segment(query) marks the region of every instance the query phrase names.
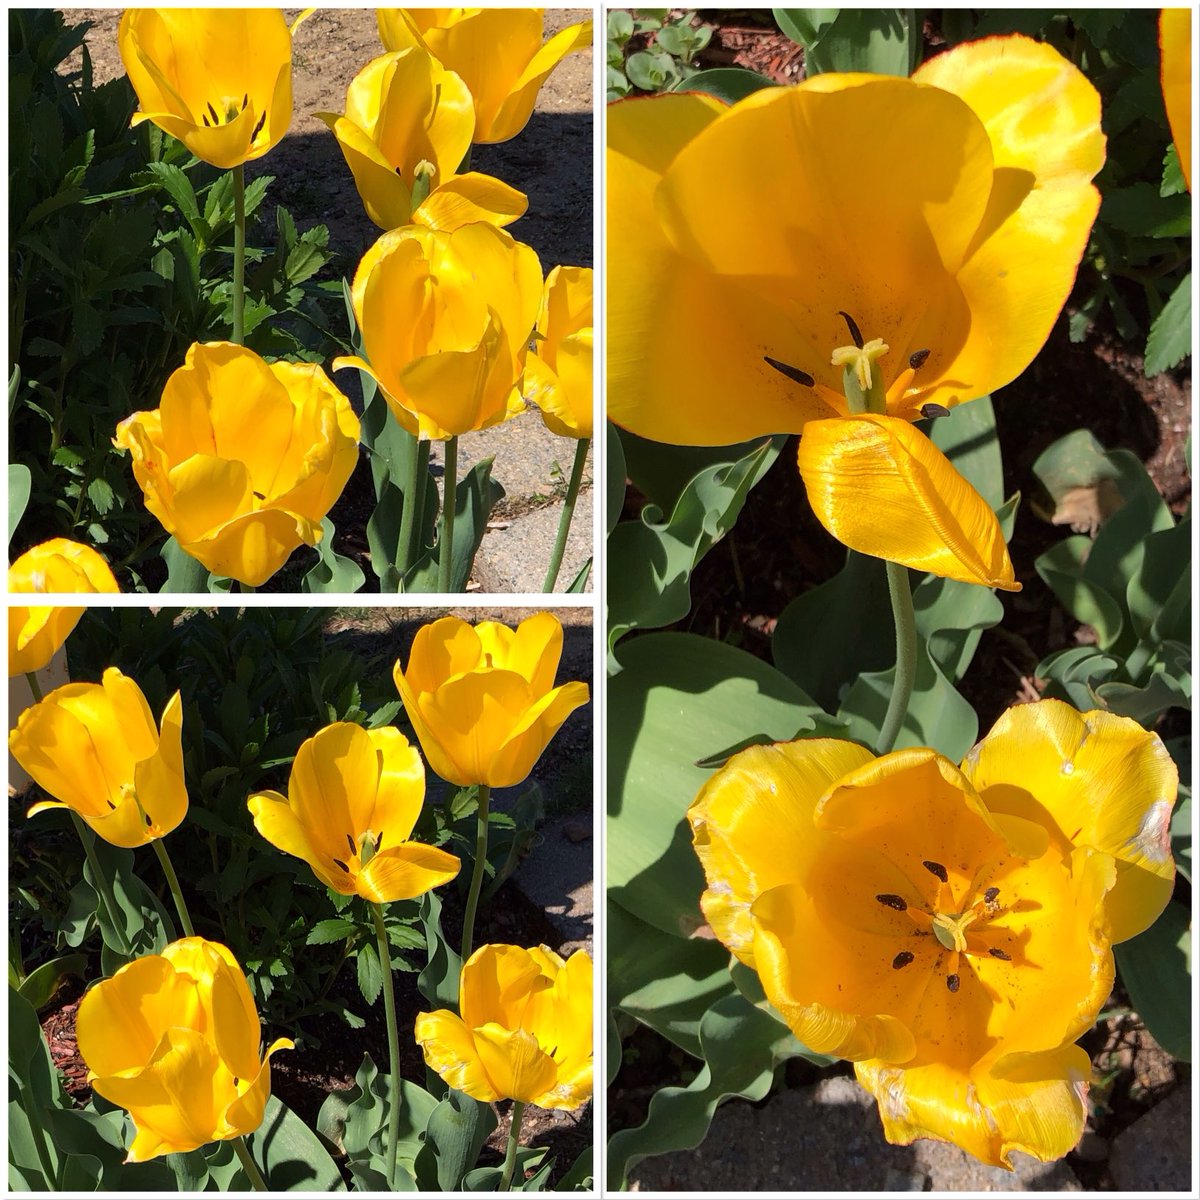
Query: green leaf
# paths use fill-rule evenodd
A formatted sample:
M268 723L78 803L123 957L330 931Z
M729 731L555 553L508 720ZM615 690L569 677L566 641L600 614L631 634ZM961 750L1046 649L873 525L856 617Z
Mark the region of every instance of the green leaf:
M1191 228L1191 204L1189 195L1160 196L1159 187L1144 181L1140 181L1125 187L1108 189L1103 196L1099 220L1112 228L1131 235L1158 238L1189 237Z
M181 547L175 537L171 535L160 548L160 555L168 569L168 576L160 591L178 593L194 593L207 591L210 577L208 570Z
M1160 186L1160 195L1164 197L1184 193L1188 188L1183 176L1176 146L1172 143L1167 148L1163 161L1163 168Z
M319 560L305 575L301 583L301 590L306 593L346 593L357 592L365 583L365 576L355 561L336 552L333 546L335 527L327 515L321 522L323 534L315 549Z
M321 945L342 942L359 928L352 922L343 918L330 918L318 922L310 930L305 940L306 945Z
M32 477L28 467L21 464L10 464L8 470L8 540L10 545L16 529L27 507L32 487Z
M85 976L87 969L87 956L77 953L60 957L43 964L37 968L26 977L19 987L19 994L37 1010L49 1002L64 980L68 975Z
M1114 645L1122 633L1124 618L1120 603L1100 585L1085 577L1085 565L1094 545L1088 537L1077 535L1066 539L1035 560L1035 570L1063 605L1077 620L1094 628L1101 648L1106 649Z
M70 1103L52 1060L34 1008L10 986L8 996L8 1029L10 1090L8 1136L10 1172L15 1168L33 1190L54 1191L61 1156L47 1130L48 1110L52 1108L70 1108Z
M415 1174L419 1186L424 1190L452 1191L460 1188L464 1177L475 1165L484 1143L498 1122L490 1105L473 1099L462 1092L451 1089L430 1115L425 1132L425 1143L415 1160Z
M1172 817L1170 829L1172 850L1178 872L1191 883L1192 873L1191 868L1193 853L1191 816L1192 806L1190 792L1177 807Z
M590 1191L593 1186L593 1148L589 1145L583 1150L569 1169L560 1179L556 1191Z
M1146 376L1150 377L1177 366L1191 351L1191 276L1189 272L1176 286L1169 299L1152 323L1146 346L1144 369Z
M919 60L921 45L921 27L914 10L876 9L804 10L772 9L773 13L783 32L805 47L805 66L808 77L827 71L860 72L907 77Z
M620 436L615 425L611 422L606 422L607 481L606 498L606 535L611 533L619 521L622 514L626 490L626 464ZM10 469L10 497L11 493L11 467Z
M775 82L756 72L741 68L728 67L702 70L679 81L674 87L674 91L702 92L731 104L763 88L777 86Z
M610 896L635 916L668 933L685 938L705 922L697 903L705 881L692 847L685 812L710 774L693 764L742 737L764 732L775 740L790 739L824 713L785 676L757 658L724 644L690 634L666 633L633 638L620 649L620 672L610 681L607 875Z
M427 964L418 976L418 990L432 1005L457 1009L462 960L457 952L449 945L442 932L440 923L441 899L431 890L421 898L420 907L421 919L426 935Z
M1186 1062L1191 1062L1191 1005L1190 918L1187 906L1173 899L1151 928L1114 948L1118 968L1133 1005L1154 1038L1171 1056Z
M271 1191L296 1191L325 1192L346 1190L338 1168L315 1133L291 1110L272 1094L267 1101L262 1123L254 1133L246 1135L247 1144ZM248 1189L250 1183L247 1179L239 1188Z
M87 495L93 507L98 515L105 516L112 510L115 499L112 487L105 479L98 477L90 481L87 488Z
M383 984L383 977L379 959L375 944L371 942L364 942L358 949L356 956L357 979L361 994L369 1005L373 1005L379 997Z
M566 589L566 594L583 594L587 592L593 561L590 555Z
M201 217L194 190L188 177L180 168L164 162L149 162L146 167L147 172L154 176L175 202L180 211L194 232L200 224L208 234L208 223Z
M643 91L655 92L667 89L679 78L679 71L674 61L669 54L658 52L639 51L629 56L625 65L626 74L632 83Z

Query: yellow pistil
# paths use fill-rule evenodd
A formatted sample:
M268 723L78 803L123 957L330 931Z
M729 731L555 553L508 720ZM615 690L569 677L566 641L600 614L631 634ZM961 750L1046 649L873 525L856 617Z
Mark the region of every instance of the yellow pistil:
M853 366L858 384L864 393L870 391L872 384L872 363L889 351L889 347L879 338L875 338L860 347L854 345L837 348L832 354L831 365L835 367Z
M974 908L960 914L937 914L932 921L933 930L940 943L948 949L961 953L967 951L966 929L979 918L979 914Z

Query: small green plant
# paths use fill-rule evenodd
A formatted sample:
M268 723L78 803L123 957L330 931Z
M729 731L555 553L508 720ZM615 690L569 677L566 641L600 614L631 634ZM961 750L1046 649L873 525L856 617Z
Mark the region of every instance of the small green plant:
M660 92L675 89L697 71L694 60L710 41L714 27L703 24L695 25L696 12L688 12L673 20L669 19L670 10L613 10L608 15L607 38L607 98L611 101L631 94L635 89L644 92ZM649 35L647 48L630 52L630 44L638 34Z

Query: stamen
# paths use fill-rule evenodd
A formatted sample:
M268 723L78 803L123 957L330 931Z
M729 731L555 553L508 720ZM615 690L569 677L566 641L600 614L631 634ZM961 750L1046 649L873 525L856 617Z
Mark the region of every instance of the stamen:
M234 1076L232 1080L234 1086L237 1087L240 1081L238 1077Z
M248 93L245 93L243 99L242 105L241 107L243 111L248 105Z
M400 165L394 168L395 173L398 177L402 177L402 171Z
M153 827L153 822L151 817L148 813L144 813L145 825L149 828Z
M117 806L110 799L106 797L106 802L111 810L115 811Z
M900 969L910 964L914 959L913 953L908 951L902 951L895 956L892 962L893 969Z
M344 872L348 873L348 868L347 864L336 858L332 860L336 866L337 866Z
M358 848L353 838L349 833L346 837L350 850L352 856L357 853Z
M1003 950L997 947L989 948L989 954L993 957L1005 961L1011 961L1011 956Z
M257 139L265 124L267 113L264 111L254 129L251 136L251 142Z
M945 867L941 864L937 862L929 860L923 860L922 864L926 869L943 883L948 882L948 875Z
M208 112L211 114L213 123L219 126L220 122L220 118L210 101L207 105Z
M997 886L992 886L987 889L984 894L984 900L986 904L992 904L997 900L1000 890Z
M838 310L838 314L843 317L847 325L852 339L856 348L860 350L864 349L864 342L860 330L853 318L846 312Z
M874 897L880 904L898 911L906 911L908 906L906 902L901 896L893 894L878 894Z
M202 114L202 120L205 127L211 127L211 123L208 118L207 114Z
M919 370L927 360L930 354L930 349L924 349L915 352L909 356L909 366L914 370Z
M265 494L257 491L253 491L254 497L260 500L265 500Z
M960 977L956 974L949 974L946 979L946 985L948 990L952 993L957 993L960 986Z
M814 378L806 372L767 356L763 356L765 362L786 377L797 383L810 388L814 386Z
M920 411L924 419L930 420L949 415L950 410L944 406L930 402L921 406Z

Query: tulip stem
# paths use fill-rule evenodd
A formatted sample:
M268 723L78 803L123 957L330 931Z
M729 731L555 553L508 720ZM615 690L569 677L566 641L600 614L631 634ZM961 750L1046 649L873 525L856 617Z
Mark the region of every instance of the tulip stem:
M514 1101L511 1112L511 1121L502 1175L498 1191L510 1191L515 1169L522 1121L524 1109L524 1103L520 1101Z
M389 1046L390 1100L388 1119L387 1157L388 1185L394 1190L398 1147L400 1110L400 1053L395 999L388 940L382 904L370 903L377 936L379 957L383 983L383 994Z
M445 443L444 464L442 527L438 550L439 556L438 591L445 594L451 591L453 559L453 538L457 480L457 458L458 442L456 436L447 439Z
M885 563L896 632L896 666L893 687L884 721L881 728L877 750L878 754L886 754L892 750L907 712L915 680L917 633L914 610L907 568L900 564L889 561Z
M118 924L116 916L119 911L112 889L111 882L103 870L96 855L94 847L94 836L77 813L71 811L71 817L85 852L85 856L90 867L101 906L104 908L109 926L115 933L119 942L117 949L127 959L131 953L131 947L127 938L123 924Z
M41 703L44 697L39 681L34 671L28 671L25 674L33 698L36 703Z
M252 1156L243 1136L240 1135L229 1140L246 1174L255 1190L266 1192L269 1188L262 1174Z
M186 936L194 937L195 933L176 873L161 838L155 838L151 843L158 858L172 894L179 917Z
M542 591L547 594L554 590L566 546L573 514L584 472L585 465L591 438L580 438L577 442L573 467L561 515L556 538Z
M245 294L244 281L245 259L245 237L246 229L244 164L239 164L232 170L235 217L234 222L234 247L232 293L232 341L239 345L244 345L244 308Z
M490 786L483 783L480 787L478 800L476 851L466 905L461 950L461 959L465 963L471 955L473 948L473 933L479 898L486 867L489 825Z
M395 568L398 577L396 590L401 593L404 589L404 578L418 554L419 524L424 505L424 499L431 443L427 440L418 440L413 448L408 476L403 493L401 520Z
M59 1190L62 1186L62 1181L54 1167L47 1132L41 1119L41 1108L28 1083L20 1079L18 1086L21 1109L29 1122L35 1144L35 1148L46 1183L46 1191Z

